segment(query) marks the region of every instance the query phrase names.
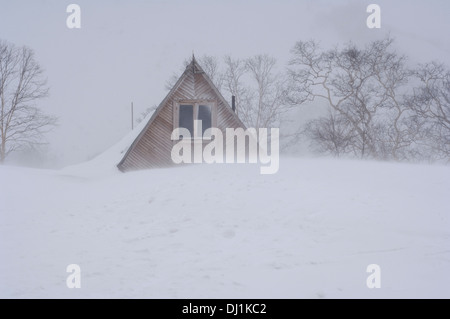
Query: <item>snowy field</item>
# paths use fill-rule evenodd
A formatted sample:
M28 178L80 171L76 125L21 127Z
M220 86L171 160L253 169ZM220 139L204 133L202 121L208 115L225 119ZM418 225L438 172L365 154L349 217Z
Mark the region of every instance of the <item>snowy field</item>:
M0 298L100 298L347 298L450 297L450 167L318 159L297 159L281 158L279 172L274 175L260 175L258 165L206 165L142 171L123 174L113 169L99 171L87 164L56 171L0 166ZM66 266L73 263L81 266L81 289L67 289L66 284ZM376 263L381 267L381 289L370 289L366 287L367 265Z

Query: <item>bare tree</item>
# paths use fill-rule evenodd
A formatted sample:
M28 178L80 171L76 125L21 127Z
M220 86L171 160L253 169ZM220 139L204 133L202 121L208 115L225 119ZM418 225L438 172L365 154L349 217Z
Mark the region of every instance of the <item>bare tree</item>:
M281 74L275 72L276 59L267 55L257 55L246 60L246 66L250 74L251 78L255 84L254 91L248 104L242 107L246 113L244 119L248 124L252 124L253 127L270 127L279 126L280 117L288 108L284 102L285 94L285 82Z
M419 130L419 126L411 128L411 125L420 125L413 118L413 114L404 101L403 92L408 81L409 72L405 66L405 57L397 54L392 49L392 39L388 38L373 42L361 49L352 44L348 44L341 49L336 48L322 52L315 41L298 42L293 49L289 72L291 90L287 98L288 102L296 105L317 99L325 100L334 113L333 117L311 122L308 127L314 131L308 135L322 146L322 151L338 155L345 153L364 158L401 159L406 156L406 151L414 141L414 136ZM348 127L343 131L336 130L336 123L341 130L343 125ZM344 131L351 134L340 134ZM335 148L340 145L339 151Z
M46 81L43 77L43 71L35 59L33 51L26 47L17 47L5 41L0 41L0 131L1 135L0 156L0 162L3 162L8 155L12 152L22 149L27 146L34 146L43 143L42 137L44 133L48 132L56 123L56 119L42 113L40 109L35 105L36 101L47 96L48 92L46 85Z
M220 64L218 58L214 56L204 55L200 57L199 62L202 68L220 92L222 89L223 84L224 80L224 76L220 69Z
M413 73L416 79L418 79L420 84L409 98L407 102L410 107L416 112L418 118L422 120L423 132L418 142L425 153L433 157L432 160L439 160L450 161L450 70L442 64L436 62L432 62L424 65L420 65Z
M226 94L236 96L236 111L243 122L249 127L278 127L280 124L280 117L288 108L288 104L285 103L285 95L286 85L284 77L276 71L276 59L268 55L257 55L244 60L238 59L234 59L229 56L224 57L225 67L224 81Z
M225 69L224 76L223 75L225 85L224 92L228 93L228 96L231 100L231 96L236 96L236 112L239 116L243 105L245 105L248 103L249 91L245 84L244 80L244 76L246 72L246 68L245 61L238 59L234 59L230 56L224 56Z
M309 137L311 142L310 147L316 151L321 153L328 154L338 157L345 154L348 154L353 140L355 136L345 118L345 117L329 109L327 116L312 120L307 123L302 133Z

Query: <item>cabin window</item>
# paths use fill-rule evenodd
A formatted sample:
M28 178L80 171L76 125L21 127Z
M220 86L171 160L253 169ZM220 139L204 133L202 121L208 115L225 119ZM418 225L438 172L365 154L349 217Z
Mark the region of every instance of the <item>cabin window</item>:
M179 112L179 123L178 127L180 127L188 129L192 137L193 136L194 136L193 126L193 122L194 106L192 105L180 105Z
M198 105L198 112L197 119L202 122L201 128L202 126L202 131L201 133L203 137L205 132L205 131L210 128L211 128L212 120L211 116L212 114L211 110L211 106L207 105Z
M205 136L206 130L213 127L215 122L214 113L214 102L190 102L188 103L176 103L174 110L174 127L185 128L189 131L192 139L209 139L211 136ZM195 120L199 121L195 127Z

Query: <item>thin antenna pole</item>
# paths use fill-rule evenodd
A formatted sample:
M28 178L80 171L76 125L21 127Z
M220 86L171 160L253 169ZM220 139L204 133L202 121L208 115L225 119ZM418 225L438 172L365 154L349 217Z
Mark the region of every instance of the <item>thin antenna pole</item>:
M131 127L133 131L134 128L134 113L133 106L133 102L131 102Z

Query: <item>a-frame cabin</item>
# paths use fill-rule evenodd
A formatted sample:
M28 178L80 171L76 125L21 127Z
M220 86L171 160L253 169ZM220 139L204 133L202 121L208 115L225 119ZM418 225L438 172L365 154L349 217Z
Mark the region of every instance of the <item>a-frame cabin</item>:
M171 136L174 129L183 127L188 129L192 135L192 144L202 138L202 132L198 132L194 125L194 120L202 120L203 133L208 127L216 127L225 133L226 128L239 128L247 129L204 71L193 57L191 62L168 94L156 109L146 125L128 149L117 167L123 172L133 170L166 167L174 165L171 156L172 146L179 141L172 140Z

